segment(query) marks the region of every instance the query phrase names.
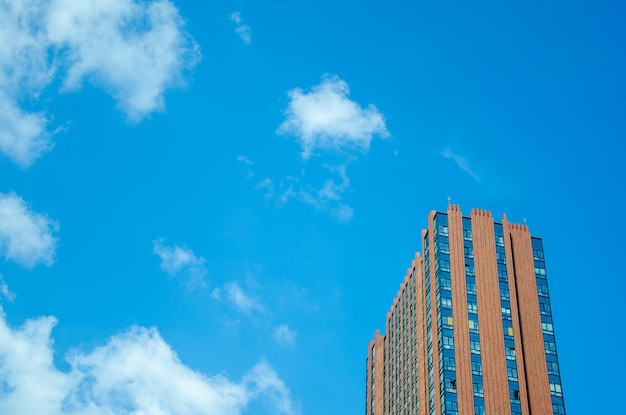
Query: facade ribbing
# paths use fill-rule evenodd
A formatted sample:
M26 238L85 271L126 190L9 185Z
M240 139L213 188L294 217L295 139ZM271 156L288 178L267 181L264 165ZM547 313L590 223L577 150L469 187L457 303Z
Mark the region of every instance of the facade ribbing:
M447 212L431 212L428 218L428 229L422 231L422 255L416 254L387 315L386 332L383 336L377 331L368 346L366 401L366 415L564 415L565 411L550 304L542 240L530 235L527 226L508 222L505 215L500 223L495 223L489 211L472 209L470 217L464 217L457 205L449 204Z

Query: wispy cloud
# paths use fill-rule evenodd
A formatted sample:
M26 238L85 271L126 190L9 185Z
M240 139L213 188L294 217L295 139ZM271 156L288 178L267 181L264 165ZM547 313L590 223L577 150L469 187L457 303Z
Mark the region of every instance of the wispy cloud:
M251 28L249 25L245 24L241 16L241 11L234 11L230 16L230 20L235 23L235 33L241 38L245 45L249 45L251 42Z
M265 190L265 197L268 198L272 198L274 194L274 185L273 181L269 178L266 178L259 182L255 185L255 189Z
M7 301L12 302L16 299L16 294L10 291L10 290L4 279L2 274L0 274L0 296L5 298Z
M336 181L333 179L327 179L321 188L316 188L308 184L304 184L298 179L291 178L288 182L289 184L281 194L278 200L282 204L287 203L290 199L294 199L309 205L313 206L318 210L330 213L336 219L340 222L346 222L352 219L355 210L348 205L341 201L344 194L350 186L350 180L347 174L345 165L333 166L326 165L325 168L331 172L339 175L340 181Z
M444 157L450 159L456 163L458 167L464 171L471 176L475 180L479 181L480 177L471 167L469 163L466 158L458 154L453 152L448 147L440 154Z
M365 108L349 99L350 90L348 84L336 76L325 76L320 84L313 87L307 93L299 87L289 91L289 103L285 113L285 119L276 132L280 134L293 136L298 140L302 148L302 156L304 160L310 158L315 150L325 150L342 151L348 149L355 149L361 151L367 151L374 136L385 138L390 136L385 124L384 117L372 103Z
M237 155L236 160L237 158L237 161L246 165L250 165L248 166L254 165L254 163L251 159L244 155Z
M296 337L296 332L289 328L288 324L281 324L274 329L273 334L274 338L280 343L288 345L293 345L295 341Z
M0 356L0 377L7 386L0 395L0 414L78 415L87 413L96 415L113 414L139 414L240 415L251 401L259 400L270 406L270 412L286 415L297 415L299 411L291 398L290 390L272 367L264 361L258 363L238 382L221 375L208 376L193 370L181 362L175 352L163 339L155 328L134 327L113 337L105 344L90 351L74 350L66 357L70 367L69 371L61 371L54 366L51 332L57 321L54 317L42 317L26 321L22 327L15 329L8 326L4 313L0 307Z
M205 289L207 285L205 279L207 271L204 265L205 261L204 257L197 257L191 249L175 245L166 245L163 239L158 239L153 241L153 253L161 259L160 268L171 277L181 277L185 278L187 283L193 288L201 287Z
M174 5L168 0L145 2L134 0L85 1L79 2L68 0L5 0L0 3L0 152L24 168L29 167L35 160L52 147L51 137L60 129L50 127L52 116L46 114L38 97L54 80L60 80L65 91L80 89L83 82L88 81L103 88L116 99L119 107L131 121L137 122L149 114L164 109L164 91L184 83L183 74L200 60L199 48L184 30L184 22Z
M235 282L231 282L225 285L225 289L228 300L237 308L241 311L245 313L249 313L252 311L256 310L260 312L264 312L264 308L262 304L255 298L245 292L239 284Z
M8 260L12 260L26 267L32 267L41 263L50 265L54 262L57 242L58 223L47 216L31 211L23 199L14 193L4 194L0 193L0 256L4 256Z

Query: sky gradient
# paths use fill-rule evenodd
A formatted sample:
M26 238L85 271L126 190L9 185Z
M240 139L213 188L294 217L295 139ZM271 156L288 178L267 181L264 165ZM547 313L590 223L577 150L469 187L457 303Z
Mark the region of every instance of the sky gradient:
M449 197L468 216L472 207L491 210L497 221L504 212L510 221L528 224L531 234L543 238L567 414L615 413L614 401L605 398L608 384L626 370L624 309L618 296L626 289L622 262L626 221L624 213L626 113L625 6L618 2L451 3L359 1L266 1L0 0L0 413L53 415L144 414L216 414L354 415L364 410L366 345L376 328L384 331L385 315L416 251L430 210L446 210Z

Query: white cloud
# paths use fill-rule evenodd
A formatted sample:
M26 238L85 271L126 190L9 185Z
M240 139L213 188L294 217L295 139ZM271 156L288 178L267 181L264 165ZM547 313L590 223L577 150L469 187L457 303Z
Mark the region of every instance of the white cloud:
M453 152L447 148L440 154L444 157L450 159L456 163L458 167L467 173L473 178L478 181L480 178L480 176L474 172L466 158L460 155Z
M10 290L4 279L2 274L0 274L0 296L4 297L7 301L12 302L16 299L16 294L10 291Z
M235 23L236 27L235 28L235 33L241 38L245 45L249 45L251 42L251 27L243 22L243 20L241 16L241 12L235 10L230 16L230 20Z
M54 262L57 240L56 234L58 230L57 223L44 215L31 211L22 198L13 193L5 194L0 193L0 256L4 256L8 260L12 260L27 267L33 267L40 263L50 265Z
M270 178L266 178L261 181L255 185L255 189L265 190L265 197L268 198L272 198L272 197L274 193L274 186L273 182Z
M42 12L46 7L46 2L42 0L2 0L0 4L0 151L17 164L24 168L28 167L43 153L52 147L50 137L53 133L47 131L49 121L44 112L30 111L20 108L20 103L36 101L40 93L51 80L54 72L48 57L48 43L45 31L41 26Z
M0 151L20 166L27 167L52 146L51 138L59 129L49 130L51 117L36 106L40 105L39 96L55 79L61 79L65 89L78 89L84 80L89 80L102 87L117 100L119 106L132 121L139 121L150 113L164 109L164 94L167 89L182 84L183 72L197 63L200 58L199 48L184 30L184 22L174 5L168 0L145 2L137 0L80 1L66 0L0 0Z
M326 165L325 168L333 173L338 174L341 180L338 182L332 179L327 179L322 187L318 189L312 186L303 184L298 180L292 179L290 184L279 198L279 202L283 204L292 199L314 206L318 210L330 213L336 219L340 222L347 222L352 219L354 213L354 209L342 202L343 195L350 186L350 180L347 174L345 165L333 166Z
M184 276L192 287L206 287L206 283L204 279L207 271L204 265L205 261L204 257L197 257L191 249L176 245L166 246L163 239L158 239L153 241L153 253L161 259L160 268L171 277Z
M368 151L372 138L376 135L385 138L389 136L385 123L383 114L379 112L375 106L370 104L364 109L357 103L349 99L350 92L348 84L336 76L326 76L319 85L313 87L310 92L305 92L300 88L296 88L288 92L290 100L288 107L285 113L286 119L278 128L278 134L292 135L298 139L302 148L302 157L307 160L315 149L339 151L349 149Z
M133 415L146 414L173 415L178 414L197 415L241 415L251 400L259 399L267 402L276 414L296 415L298 412L290 397L290 391L271 366L264 362L257 364L237 383L222 375L208 376L193 370L182 363L175 353L154 328L133 327L125 332L114 336L104 345L88 352L73 350L66 358L71 370L64 372L54 367L51 332L56 322L55 317L42 317L30 320L16 330L7 325L4 313L0 311L0 414L70 415Z
M287 324L281 324L274 329L273 334L275 339L279 342L284 344L291 345L295 342L296 334L295 330L291 330Z
M254 310L259 310L257 311L264 312L264 307L257 300L245 293L241 287L236 282L233 282L226 284L225 289L228 298L237 308L243 312L248 313Z
M237 161L246 165L250 165L248 166L254 165L254 163L251 159L244 155L237 155L236 160L237 158Z
M68 67L64 85L71 90L79 87L83 79L89 79L101 85L118 100L118 104L131 120L137 121L154 111L162 110L164 106L163 94L167 88L178 85L182 81L181 76L184 69L194 66L200 57L198 48L183 30L184 22L174 5L170 1L164 0L141 2L134 0L86 0L79 2L72 0L57 0L52 3L47 22L47 28L51 42L62 51Z

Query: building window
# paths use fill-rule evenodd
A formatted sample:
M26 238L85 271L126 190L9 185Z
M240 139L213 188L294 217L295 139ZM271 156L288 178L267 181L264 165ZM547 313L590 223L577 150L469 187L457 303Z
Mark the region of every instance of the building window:
M511 319L511 309L506 307L501 307L501 310L503 318L509 320Z
M470 352L476 354L480 354L480 342L478 341L470 341Z
M515 360L516 354L515 349L512 347L506 347L505 350L506 355L506 359L511 360Z
M496 235L495 241L497 246L504 246L504 237L500 235Z
M453 349L454 347L454 341L453 337L445 336L443 336L443 348L446 349Z
M544 256L542 251L538 250L533 250L533 256L534 260L544 261Z
M467 276L473 276L475 275L474 270L474 265L472 264L466 264L465 267L465 272Z
M518 379L517 369L515 368L507 367L507 371L508 379L512 381L517 381Z
M554 334L553 325L550 323L542 322L542 331L546 334Z
M506 263L506 258L505 253L499 252L496 253L497 261L498 262L503 264Z
M471 313L477 313L477 303L472 301L468 301L468 312Z
M475 405L474 408L474 414L477 415L485 415L485 409L484 407L479 405Z
M552 404L553 412L554 415L565 415L565 409L563 405L557 404Z
M475 396L480 397L484 397L484 392L482 383L473 383L473 392Z
M508 288L500 288L500 296L501 300L505 300L506 301L510 300L510 293Z
M478 332L479 328L478 323L478 321L470 320L468 322L470 332L471 331Z
M446 370L455 371L455 359L452 357L444 356L444 369Z
M520 391L518 390L512 389L510 392L510 397L511 401L515 403L519 403L520 399Z
M472 374L477 375L482 375L482 369L481 362L472 361L471 364L472 370Z
M475 295L476 293L476 288L475 283L467 282L466 284L467 294L470 294Z
M544 341L544 345L545 353L548 354L556 354L556 345L554 342L548 341Z
M466 240L471 240L472 238L472 231L469 229L463 229L463 238Z
M449 243L441 241L440 243L439 241L439 252L447 254L449 253Z
M451 290L451 280L446 278L442 278L441 277L440 282L441 289L446 290Z
M448 234L448 226L444 225L438 225L437 229L436 229L438 234L443 236L447 236Z
M452 306L452 302L451 298L443 297L441 299L441 307L451 308Z
M537 287L538 295L541 296L548 297L549 295L548 289L547 285L542 284L538 284Z
M438 261L438 266L439 270L444 271L450 271L450 262L446 260L442 260Z
M465 257L469 258L473 258L474 257L473 252L473 248L470 246L464 246L464 253Z
M535 274L538 276L544 276L546 275L546 271L545 268L537 267L535 267Z
M499 280L503 282L507 282L508 280L508 278L507 271L503 269L498 269L498 274Z
M456 380L454 379L445 379L445 390L449 392L456 392Z
M560 384L554 383L550 383L550 390L551 394L558 397L562 397L562 389Z
M457 408L457 403L458 402L447 399L449 400L446 400L446 412L450 411L454 411L455 413L458 409Z
M548 361L547 364L548 374L553 375L559 375L559 370L558 365L556 362L552 362Z
M513 337L513 328L511 327L506 327L504 333L504 335L509 337Z
M539 304L540 312L542 315L550 315L551 313L550 305L548 303L544 303L540 302Z

